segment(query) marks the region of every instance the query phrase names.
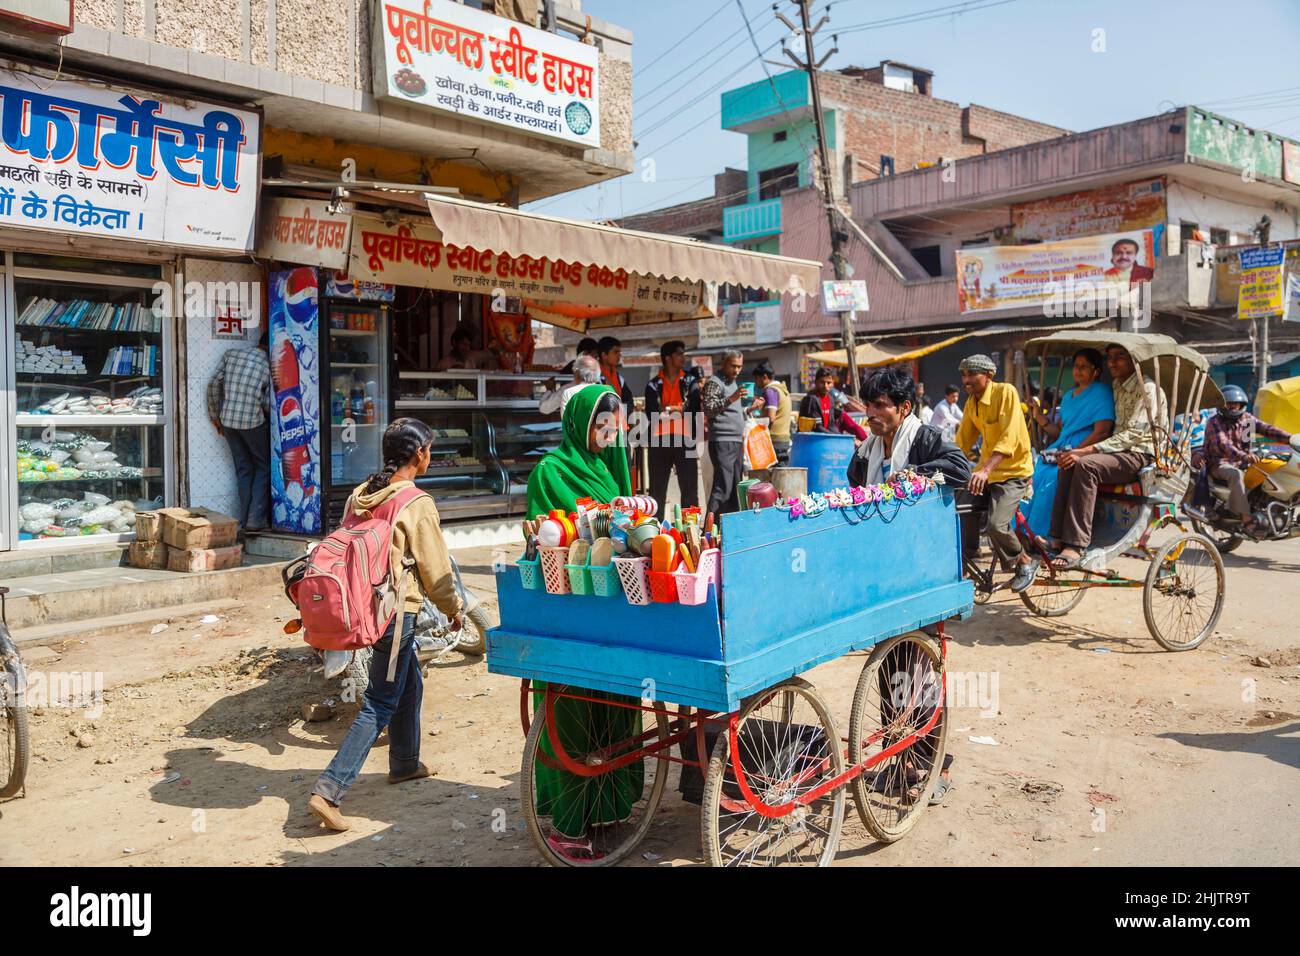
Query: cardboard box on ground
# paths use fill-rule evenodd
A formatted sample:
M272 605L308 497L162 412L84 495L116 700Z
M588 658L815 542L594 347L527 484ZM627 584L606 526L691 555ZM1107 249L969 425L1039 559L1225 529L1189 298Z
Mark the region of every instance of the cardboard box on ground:
M180 572L194 572L216 570L238 566L242 560L242 546L236 544L237 523L234 518L206 508L168 508L138 513L136 528L136 540L128 550L128 561L133 567L142 568L167 569Z

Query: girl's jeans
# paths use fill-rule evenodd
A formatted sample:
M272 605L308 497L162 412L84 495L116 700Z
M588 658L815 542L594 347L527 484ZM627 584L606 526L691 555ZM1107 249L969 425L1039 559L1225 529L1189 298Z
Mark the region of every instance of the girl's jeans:
M362 706L338 751L311 791L337 805L358 775L382 728L389 727L389 771L394 776L412 772L418 766L423 679L416 655L413 633L416 614L407 612L401 615L402 631L394 680L389 683L387 675L393 640L393 625L400 619L396 614L385 635L375 644L369 668L369 683Z

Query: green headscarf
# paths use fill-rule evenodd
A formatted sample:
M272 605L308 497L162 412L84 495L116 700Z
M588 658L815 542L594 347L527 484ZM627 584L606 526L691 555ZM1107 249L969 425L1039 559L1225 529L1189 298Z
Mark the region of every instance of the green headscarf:
M558 448L548 453L534 468L529 476L527 505L529 518L548 513L551 509L576 510L576 499L588 497L598 502L610 502L615 496L631 495L629 468L623 434L620 428L616 443L595 454L588 449L588 437L598 401L605 394L618 394L608 385L589 384L575 391L568 399L563 415L563 442Z

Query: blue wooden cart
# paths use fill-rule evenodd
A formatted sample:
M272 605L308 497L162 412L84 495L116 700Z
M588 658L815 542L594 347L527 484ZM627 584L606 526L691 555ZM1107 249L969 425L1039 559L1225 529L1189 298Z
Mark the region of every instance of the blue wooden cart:
M501 624L488 633L488 669L521 678L521 719L527 735L522 771L522 801L532 837L546 859L557 865L610 865L629 855L646 834L671 776L685 799L701 803L703 855L714 865L830 864L837 847L848 786L865 825L880 841L896 841L915 823L937 780L946 743L943 621L970 615L973 587L962 576L958 529L952 491L939 487L907 502L883 502L797 517L778 507L724 516L720 589L710 586L704 604L630 604L621 597L561 595L524 588L517 567L497 571ZM825 661L872 648L858 683L846 738L842 738L822 698L800 674Z

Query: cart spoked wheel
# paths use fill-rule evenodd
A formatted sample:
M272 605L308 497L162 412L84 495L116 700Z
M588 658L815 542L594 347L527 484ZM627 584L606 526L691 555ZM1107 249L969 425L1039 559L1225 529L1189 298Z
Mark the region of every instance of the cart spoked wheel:
M711 755L703 793L701 832L704 857L712 866L768 866L787 865L828 866L834 859L842 828L845 797L842 785L810 799L816 789L843 773L843 758L835 725L823 699L806 680L792 678L751 698L718 736Z
M1068 583L1063 579L1053 575L1040 573L1033 583L1019 594L1022 601L1031 612L1040 617L1057 617L1066 615L1077 606L1083 598L1086 589L1081 582Z
M1143 592L1144 614L1149 631L1160 645L1171 652L1195 649L1211 634L1222 612L1225 592L1225 574L1222 559L1212 540L1202 534L1184 533L1164 544L1156 553L1149 568Z
M853 781L853 796L864 826L878 840L889 844L900 839L917 823L937 783L945 755L948 724L942 654L924 634L914 633L897 637L876 647L865 664L855 691L849 729L849 759L852 766L879 760ZM880 754L894 752L881 760Z
M535 845L546 861L557 866L610 866L626 858L645 836L654 819L672 764L667 746L658 754L646 754L641 751L669 737L669 722L660 704L654 704L655 712L599 703L603 700L617 700L639 705L640 701L589 690L556 687L570 696L543 694L532 716L522 760L521 794L526 824Z

